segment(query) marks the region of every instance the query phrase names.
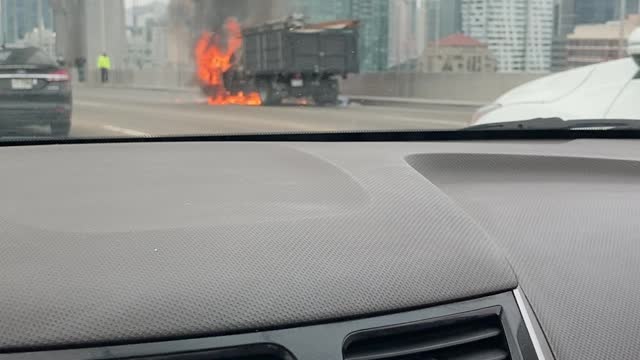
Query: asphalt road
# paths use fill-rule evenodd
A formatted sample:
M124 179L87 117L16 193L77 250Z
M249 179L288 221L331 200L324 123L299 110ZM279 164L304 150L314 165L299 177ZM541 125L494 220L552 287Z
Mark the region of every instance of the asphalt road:
M395 106L366 106L355 104L337 107L321 107L294 105L274 107L226 106L209 106L199 92L159 91L113 88L93 88L77 86L74 91L74 105L72 137L157 136L165 135L230 134L288 132L314 132L368 130L427 129L449 129L464 127L471 118L472 111L468 109L436 109ZM34 135L38 134L43 129L34 129Z

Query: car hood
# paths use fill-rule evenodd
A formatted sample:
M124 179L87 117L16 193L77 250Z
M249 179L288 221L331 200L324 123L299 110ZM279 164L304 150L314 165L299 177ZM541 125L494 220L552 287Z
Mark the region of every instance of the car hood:
M618 60L579 68L552 75L527 83L508 92L496 100L494 104L478 112L475 117L474 125L515 121L536 118L558 117L569 120L580 119L621 118L636 119L640 110L634 100L640 96L639 87L632 81L639 68L631 58L626 58Z
M628 82L632 79L639 68L631 58L623 59L577 68L544 77L522 85L508 92L495 101L502 105L507 105L527 103L549 103L557 101L569 96L589 95L607 89L614 88L619 90L615 94Z
M523 103L543 103L555 101L569 94L584 83L591 75L598 65L594 66L588 66L543 77L521 85L501 96L495 102L502 105L507 105Z

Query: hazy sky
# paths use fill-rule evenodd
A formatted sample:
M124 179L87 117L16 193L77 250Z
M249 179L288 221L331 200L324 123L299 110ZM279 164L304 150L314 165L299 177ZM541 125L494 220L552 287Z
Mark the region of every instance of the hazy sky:
M127 7L129 7L133 6L134 3L138 5L144 5L157 1L164 3L168 3L168 0L125 0L125 3Z

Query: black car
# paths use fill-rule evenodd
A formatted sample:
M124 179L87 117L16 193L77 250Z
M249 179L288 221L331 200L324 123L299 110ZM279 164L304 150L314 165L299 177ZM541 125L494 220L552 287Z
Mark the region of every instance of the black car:
M31 126L50 126L52 136L68 136L71 126L72 102L72 91L70 74L67 69L59 65L55 59L36 47L10 48L0 48L0 132L13 131Z

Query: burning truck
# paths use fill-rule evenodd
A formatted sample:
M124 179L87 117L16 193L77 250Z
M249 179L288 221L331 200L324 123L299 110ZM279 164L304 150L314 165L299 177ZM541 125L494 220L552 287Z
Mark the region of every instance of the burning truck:
M271 22L256 26L242 29L238 21L232 18L227 19L223 30L215 33L203 33L196 45L195 54L200 87L209 99L209 103L215 105L233 104L252 105L279 105L287 98L311 99L318 105L337 104L339 93L339 79L359 72L358 41L358 22L353 20L331 22L316 24L307 24L301 16L291 16L284 20Z

